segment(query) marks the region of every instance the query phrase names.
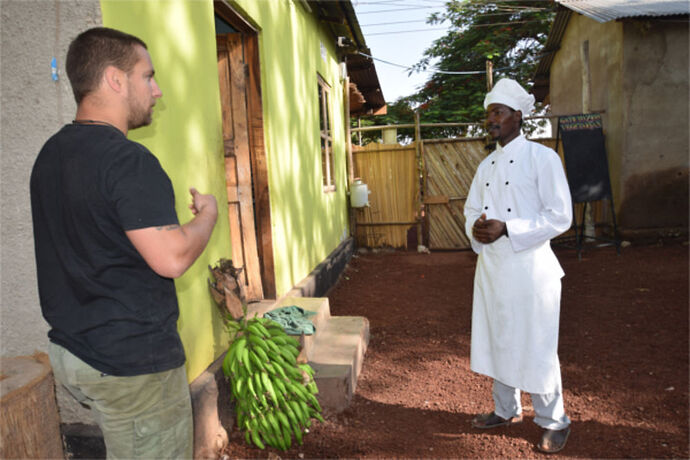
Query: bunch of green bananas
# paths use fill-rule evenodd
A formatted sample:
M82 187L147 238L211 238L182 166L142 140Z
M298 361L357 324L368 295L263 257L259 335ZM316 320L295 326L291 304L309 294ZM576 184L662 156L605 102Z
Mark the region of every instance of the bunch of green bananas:
M285 451L291 447L293 435L301 446L304 432L311 426L312 417L323 422L320 405L315 395L318 391L314 378L314 371L308 364L296 362L299 351L299 341L288 335L280 324L266 318L255 317L225 323L234 337L224 358L222 367L225 375L229 380L236 407L237 427L244 432L246 442L262 449L267 445Z

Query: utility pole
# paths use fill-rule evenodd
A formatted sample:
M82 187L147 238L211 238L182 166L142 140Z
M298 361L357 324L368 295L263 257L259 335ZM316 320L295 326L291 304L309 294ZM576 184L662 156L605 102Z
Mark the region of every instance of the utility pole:
M486 63L486 68L487 88L487 92L491 91L493 86L493 64L491 60L487 60Z

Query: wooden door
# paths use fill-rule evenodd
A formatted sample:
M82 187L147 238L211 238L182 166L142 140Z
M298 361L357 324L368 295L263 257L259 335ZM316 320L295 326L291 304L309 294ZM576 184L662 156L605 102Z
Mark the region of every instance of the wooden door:
M257 240L254 203L254 194L250 145L250 131L248 111L247 91L249 70L244 58L243 37L241 33L217 35L217 57L223 122L222 126L224 147L225 171L233 265L238 268L243 267L240 283L248 302L262 300L264 296Z

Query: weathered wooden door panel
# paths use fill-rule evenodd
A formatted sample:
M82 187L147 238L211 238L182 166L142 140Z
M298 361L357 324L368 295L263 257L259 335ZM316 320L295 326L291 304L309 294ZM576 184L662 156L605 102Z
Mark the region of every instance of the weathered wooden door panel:
M249 127L247 108L247 67L244 61L243 36L239 33L217 35L218 70L223 120L222 130L225 154L226 183L229 220L233 253L232 259L235 267L243 267L241 282L247 302L263 299L263 291L255 223Z

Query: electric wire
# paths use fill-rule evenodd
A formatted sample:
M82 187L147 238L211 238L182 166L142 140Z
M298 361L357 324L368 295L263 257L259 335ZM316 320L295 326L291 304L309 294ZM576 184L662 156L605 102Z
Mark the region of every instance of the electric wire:
M393 66L405 69L405 70L429 73L451 75L469 75L484 74L488 71L485 70L469 71L445 71L436 69L422 70L415 69L412 67L399 64L388 61L378 58L372 56L367 54L360 51L358 54L365 57ZM508 70L514 68L517 64L514 66L510 66L499 68L494 68L493 71L501 71Z
M418 32L423 32L441 30L447 30L447 28L443 27L441 28L429 28L421 29L403 30L399 31L383 32L367 33L365 34L368 38L368 36L383 35L398 34Z

